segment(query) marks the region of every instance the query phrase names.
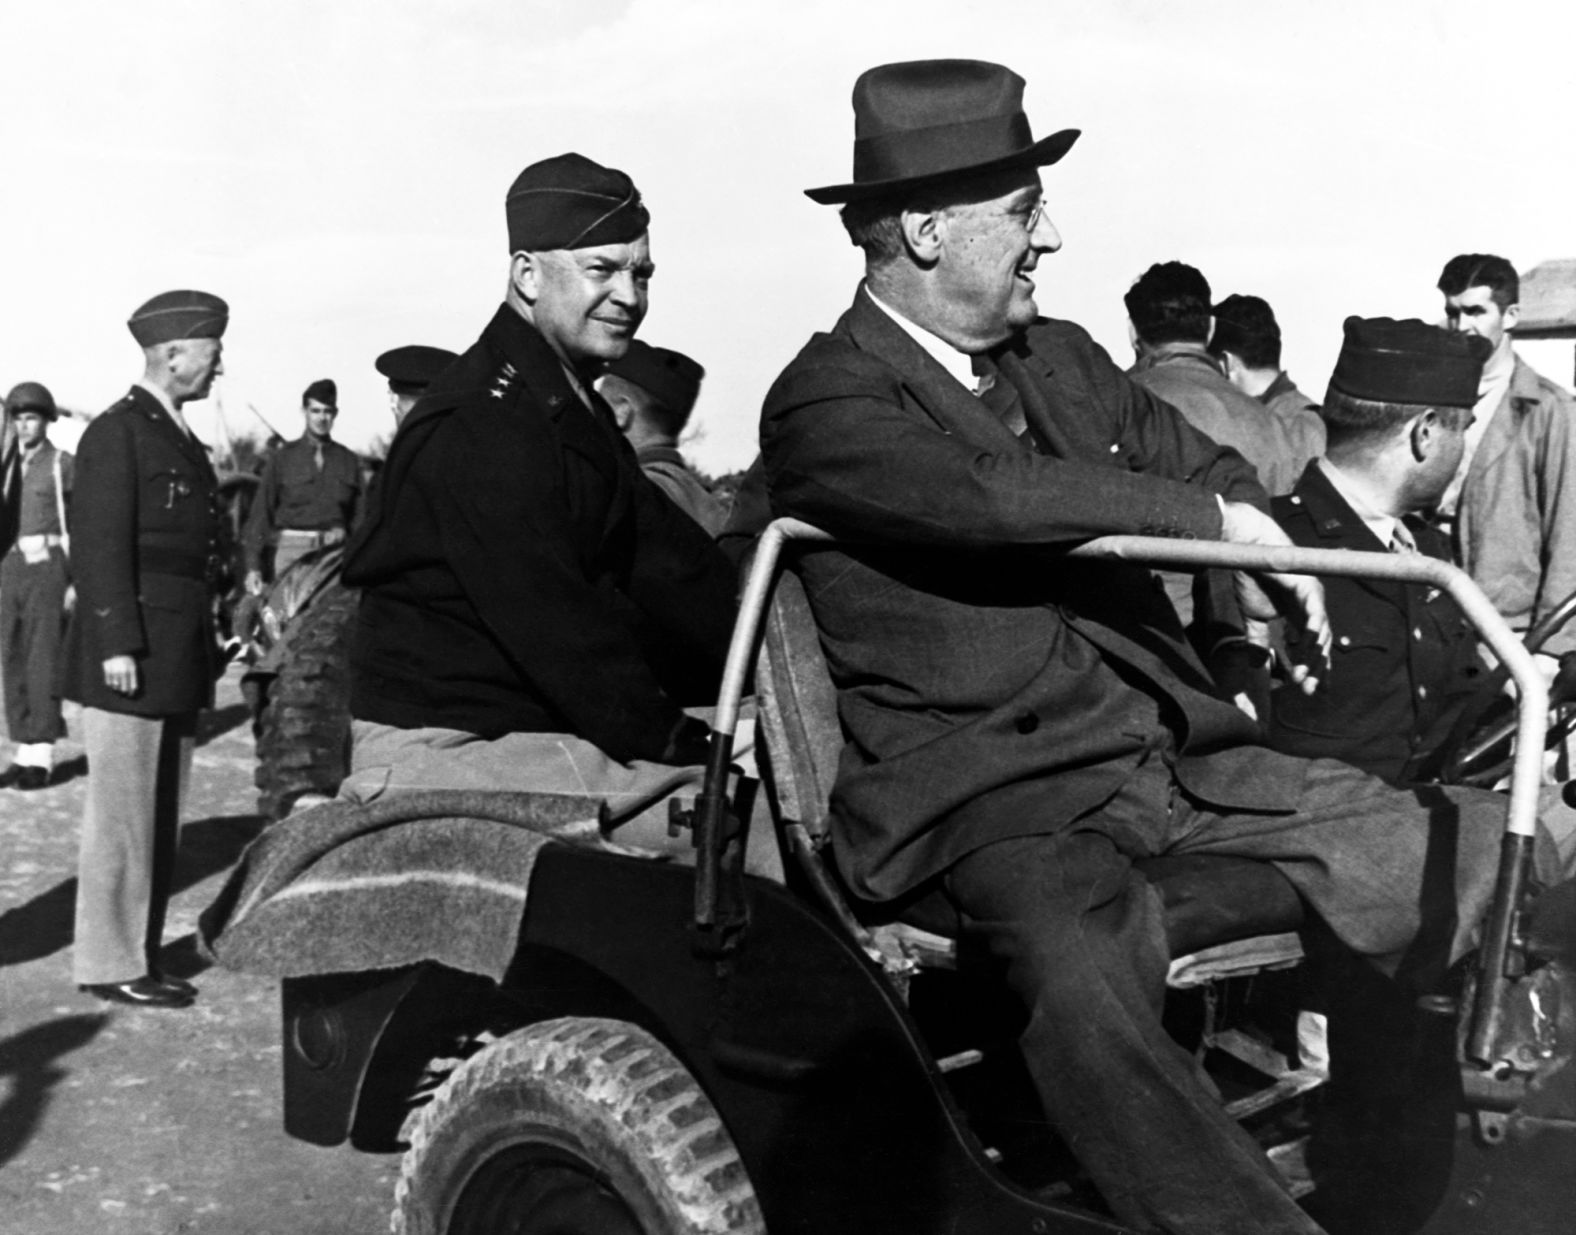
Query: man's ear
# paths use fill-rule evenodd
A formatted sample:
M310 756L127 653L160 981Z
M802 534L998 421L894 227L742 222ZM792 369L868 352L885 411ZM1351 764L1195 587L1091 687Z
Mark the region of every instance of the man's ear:
M511 255L510 270L510 285L527 304L534 304L539 295L541 270L541 259L540 255L524 251L517 251Z
M917 261L923 266L932 266L938 261L942 250L945 225L941 211L904 210L900 216L899 220L906 246Z
M1506 330L1513 330L1519 322L1520 314L1520 307L1518 303L1506 307L1503 311L1502 316L1503 324Z
M1430 408L1421 413L1412 420L1409 432L1411 451L1414 461L1421 462L1429 458L1438 445L1444 427L1436 409Z
M634 418L634 409L628 397L615 386L605 383L598 383L598 392L612 411L617 428L621 433L627 432Z

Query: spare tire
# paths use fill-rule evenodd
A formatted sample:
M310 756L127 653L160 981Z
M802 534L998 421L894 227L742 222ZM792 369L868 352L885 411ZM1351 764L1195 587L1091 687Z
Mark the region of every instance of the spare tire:
M350 747L348 637L360 594L336 579L325 585L293 622L285 638L287 645L274 677L260 684L254 722L257 762L258 811L271 821L286 816L300 797L307 794L334 795L348 771Z
M608 1019L566 1018L532 1025L497 1040L456 1068L416 1117L397 1190L392 1229L399 1235L765 1235L762 1215L743 1164L713 1105L681 1063L656 1038L635 1025Z

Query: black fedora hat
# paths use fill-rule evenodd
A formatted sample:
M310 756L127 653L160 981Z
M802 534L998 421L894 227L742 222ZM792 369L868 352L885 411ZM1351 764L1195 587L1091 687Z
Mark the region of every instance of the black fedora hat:
M1058 161L1079 137L1079 129L1065 129L1035 143L1022 106L1024 79L1001 65L971 60L925 60L879 66L862 73L854 87L855 136L852 183L806 190L806 195L820 204L838 204L881 194L893 189L967 172L1050 165Z

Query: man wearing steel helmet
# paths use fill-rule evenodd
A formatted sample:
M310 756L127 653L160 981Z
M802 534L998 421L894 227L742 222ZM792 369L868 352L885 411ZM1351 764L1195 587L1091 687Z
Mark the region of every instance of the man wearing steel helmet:
M397 431L364 524L347 547L346 582L364 589L352 642L353 759L345 797L418 787L497 788L588 794L604 798L621 839L641 828L668 844L656 802L699 778L708 728L681 709L714 693L731 626L734 575L704 533L646 482L593 383L603 363L621 358L645 315L652 266L646 210L630 178L573 153L526 167L506 195L510 256L506 299L478 342L437 378Z
M199 291L175 291L157 296L135 311L127 325L144 352L145 374L124 398L92 421L79 442L72 519L72 566L78 598L67 633L63 695L81 703L89 776L80 850L73 967L81 988L107 1000L145 1007L187 1007L196 995L190 983L159 971L158 953L177 846L179 817L193 751L197 713L212 704L214 682L222 668L210 600L220 569L217 481L205 447L185 424L183 405L206 397L219 372L228 308L222 299Z
M55 741L66 734L55 686L69 585L65 547L66 513L74 472L72 455L56 449L48 438L48 427L58 415L50 390L36 382L22 382L5 399L5 413L15 426L17 449L5 462L4 497L8 518L15 523L15 540L0 562L0 654L8 735L16 747L12 764L0 773L0 784L30 791L46 787L50 779Z
M1150 572L1126 563L1068 560L1061 550L1110 532L1285 545L1250 466L1127 379L1079 326L1038 317L1032 272L1062 241L1043 212L1038 168L1063 156L1076 131L1034 142L1021 106L1023 80L997 64L933 61L874 68L856 83L854 182L809 192L816 202L844 203L843 224L865 254L866 280L832 331L814 336L771 388L762 413L762 459L771 512L800 517L846 540L804 552L799 565L835 682L847 738L831 800L833 851L847 886L863 900L889 903L933 892L950 904L964 936L998 959L1028 1013L1020 1044L1046 1114L1126 1226L1203 1234L1317 1230L1158 1019L1169 953L1160 898L1133 863L1161 853L1218 854L1274 866L1350 948L1389 971L1432 983L1447 957L1415 949L1430 811L1414 796L1331 760L1297 760L1254 745L1257 731L1213 690ZM1459 923L1449 941L1458 955L1491 892L1503 806L1493 795L1440 790L1441 813L1460 820ZM1329 639L1320 589L1306 581L1274 580L1322 645ZM1243 588L1250 613L1265 614L1262 594Z

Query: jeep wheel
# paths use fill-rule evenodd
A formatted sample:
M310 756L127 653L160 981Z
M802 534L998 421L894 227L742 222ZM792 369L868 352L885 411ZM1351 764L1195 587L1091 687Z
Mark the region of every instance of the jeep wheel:
M258 809L268 819L282 818L303 794L334 795L348 771L350 729L347 635L356 611L358 593L336 581L326 586L294 621L299 625L288 634L288 652L261 696L254 727L256 737Z
M620 1021L568 1017L531 1026L500 1039L458 1066L415 1120L396 1195L393 1231L402 1235L765 1235L760 1210L738 1153L711 1103L681 1064L649 1033Z

